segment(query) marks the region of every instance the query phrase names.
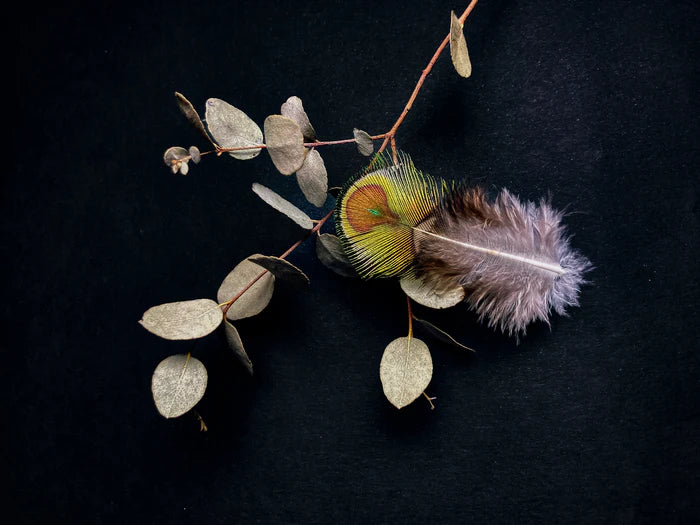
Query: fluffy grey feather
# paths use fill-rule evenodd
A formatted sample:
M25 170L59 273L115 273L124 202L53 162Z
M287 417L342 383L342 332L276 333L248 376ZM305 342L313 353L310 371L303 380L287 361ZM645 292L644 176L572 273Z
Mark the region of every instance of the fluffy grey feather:
M523 202L506 190L502 191L493 202L488 201L482 189L457 189L452 191L433 214L414 230L414 245L416 253L416 270L419 276L439 289L450 289L456 281L467 290L466 299L482 320L487 320L490 327L497 327L510 335L524 334L527 324L537 320L548 322L551 311L565 315L566 307L578 305L579 287L585 282L583 275L592 266L586 258L571 248L562 223L562 213L554 210L545 199L539 203Z

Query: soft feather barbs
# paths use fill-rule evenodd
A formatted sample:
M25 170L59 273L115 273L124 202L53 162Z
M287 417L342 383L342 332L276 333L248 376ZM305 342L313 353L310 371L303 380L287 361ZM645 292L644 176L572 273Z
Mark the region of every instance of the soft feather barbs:
M562 213L555 210L545 201L538 203L522 202L505 189L491 202L481 189L450 185L417 170L407 155L399 154L397 166L388 155L377 156L366 172L348 183L339 197L336 212L337 229L345 250L358 273L364 278L400 276L413 273L437 290L451 290L458 284L466 290L466 300L481 319L509 334L524 333L527 325L536 320L548 321L551 310L563 315L567 307L577 305L580 287L584 281L583 275L590 267L590 262L570 246L562 222Z

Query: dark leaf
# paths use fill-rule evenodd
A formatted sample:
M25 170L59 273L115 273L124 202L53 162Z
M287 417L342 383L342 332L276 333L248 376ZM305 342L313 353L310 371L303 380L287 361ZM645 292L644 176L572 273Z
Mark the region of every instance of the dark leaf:
M278 279L294 286L305 286L309 284L309 279L301 270L292 264L285 260L277 257L271 256L256 255L248 258L249 260L265 268Z
M176 100L179 108L193 127L209 142L215 145L206 130L202 121L194 107L185 96L175 91Z
M327 268L344 277L358 277L358 276L351 263L344 252L340 241L338 237L332 234L324 233L317 238L316 245L316 253L318 258Z

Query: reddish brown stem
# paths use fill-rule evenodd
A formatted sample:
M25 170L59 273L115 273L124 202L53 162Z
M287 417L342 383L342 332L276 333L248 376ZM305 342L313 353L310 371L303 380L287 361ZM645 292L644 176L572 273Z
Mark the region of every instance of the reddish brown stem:
M398 129L403 122L411 108L427 77L432 70L437 60L451 39L449 33L443 40L437 49L426 67L423 71L411 95L402 112L390 130L384 134L372 136L372 140L384 139L377 153L383 152L390 143L394 162L397 162L397 152L395 136ZM279 257L283 259L291 253L310 236L317 232L330 217L334 210L330 210L326 216L322 218L306 236L296 242ZM224 315L235 301L256 283L268 271L265 270L258 275L235 296L225 303L223 310ZM313 147L351 143L356 142L354 138L334 141L316 141L312 143L304 143L304 147ZM231 148L223 148L199 154L204 155L212 153L219 155L225 152L247 150L256 148L261 149L266 148L265 143L255 146ZM472 0L459 18L460 24L463 24L479 0ZM412 337L412 314L410 300L407 295L409 327L409 337Z
M408 318L408 336L410 339L413 335L413 317L410 296L406 295L407 302Z
M450 38L449 32L434 54L427 66L423 71L410 97L401 114L390 130L385 135L384 140L378 151L380 153L385 150L390 141L391 141L393 151L395 147L394 137L398 129L410 110L428 75L439 57L449 42ZM466 19L477 4L478 0L472 0L459 19L461 25L463 25Z
M311 230L307 234L307 235L300 239L287 249L284 253L279 256L280 259L284 259L308 238L318 231L329 218L330 218L334 211L332 208L323 218L319 220ZM269 271L265 270L258 275L231 299L224 304L223 313L225 315L233 303L237 300Z

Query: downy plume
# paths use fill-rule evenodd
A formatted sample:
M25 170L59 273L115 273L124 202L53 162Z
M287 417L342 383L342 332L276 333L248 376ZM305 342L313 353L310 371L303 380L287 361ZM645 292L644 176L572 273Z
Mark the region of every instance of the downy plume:
M339 197L336 212L336 226L345 250L358 273L364 278L400 276L414 274L436 290L451 290L458 284L465 289L467 302L487 324L511 335L523 334L527 325L536 320L548 321L551 310L563 315L567 307L577 305L580 286L584 283L583 275L590 267L589 261L570 247L562 222L562 213L554 210L545 199L539 203L522 202L505 189L491 202L482 189L450 184L418 171L406 154L399 154L397 165L386 155L378 156L360 176L348 183Z

